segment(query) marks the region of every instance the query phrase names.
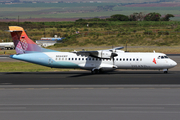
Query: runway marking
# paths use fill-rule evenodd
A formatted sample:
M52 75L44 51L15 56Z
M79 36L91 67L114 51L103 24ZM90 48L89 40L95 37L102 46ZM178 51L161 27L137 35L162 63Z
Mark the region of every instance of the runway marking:
M111 89L109 88L96 88L99 89Z
M10 88L6 87L1 87L0 89L3 90L8 89L12 90L10 89L17 90L21 90L25 89L30 90L39 90L37 89L41 90L40 89L44 90L53 89L60 89L58 90L63 89L90 89L88 90L97 89L180 89L180 88L174 87L176 88L165 88L161 87L161 88L156 87L152 88L154 87L149 88L147 87L148 88L142 87L143 88L139 87L140 88L136 87L138 88L124 87L119 87L121 88L115 87L116 88L111 87L107 88L109 87L105 88L101 87L103 88L100 87L99 88L97 87L93 87L95 88L91 87L85 88L86 87L82 88L83 87L75 88L66 87L62 88L55 88L49 87L51 88L40 88L36 87L32 88L34 87L30 88L13 88L15 87L12 88L8 87Z
M71 89L81 89L79 88L68 88Z
M7 109L5 110L10 109L26 109L26 107L1 107L0 109Z
M51 89L49 88L40 88L43 89Z
M132 89L141 89L139 88L129 88Z
M154 88L146 88L149 89L156 89Z
M88 89L95 89L93 88L85 88Z
M22 89L20 88L12 88L16 90Z
M25 88L30 90L32 89L36 89L34 88Z
M125 89L123 88L115 88L118 89Z
M163 107L130 107L126 106L128 107L111 107L111 109L166 109Z

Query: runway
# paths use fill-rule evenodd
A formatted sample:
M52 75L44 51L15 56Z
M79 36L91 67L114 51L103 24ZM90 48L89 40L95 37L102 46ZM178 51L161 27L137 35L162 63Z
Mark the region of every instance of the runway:
M0 88L0 93L1 97L0 102L0 119L3 120L15 119L22 120L30 120L34 119L43 120L73 120L102 120L115 120L119 119L128 120L150 120L154 119L163 120L173 120L179 119L180 115L180 94L179 96L180 89L180 85L150 85L146 86L132 85L120 85L111 86L101 85L97 86L92 85L88 86L82 85L77 86L77 85L68 86L64 85L61 86L57 85L5 85Z
M33 73L29 72L20 72L0 73L0 120L7 120L11 119L24 120L30 120L34 119L43 120L110 120L156 120L176 120L180 118L180 73L179 66L169 70L169 74L165 74L161 71L143 71L123 70L111 72L104 74L92 74L88 71L51 72L37 72ZM180 56L169 56L179 64L180 60Z

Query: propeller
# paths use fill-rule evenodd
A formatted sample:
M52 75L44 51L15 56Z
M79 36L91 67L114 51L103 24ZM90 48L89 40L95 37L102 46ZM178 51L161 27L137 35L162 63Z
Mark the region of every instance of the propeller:
M123 47L117 47L110 49L111 50L108 50L112 52L111 57L113 60L113 66L114 64L114 57L118 56L118 53L117 55L116 50L119 50L125 48ZM112 45L112 47L113 47L113 46Z
M113 58L119 55L116 53L116 49L113 48L112 50L108 50L112 52L111 55L111 57L113 61L113 66L115 64L114 61L115 59Z

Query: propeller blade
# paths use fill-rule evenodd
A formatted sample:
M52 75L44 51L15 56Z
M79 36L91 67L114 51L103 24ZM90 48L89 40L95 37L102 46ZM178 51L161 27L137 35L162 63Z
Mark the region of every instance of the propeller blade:
M118 54L113 52L112 51L111 57L113 58L117 56L118 56Z

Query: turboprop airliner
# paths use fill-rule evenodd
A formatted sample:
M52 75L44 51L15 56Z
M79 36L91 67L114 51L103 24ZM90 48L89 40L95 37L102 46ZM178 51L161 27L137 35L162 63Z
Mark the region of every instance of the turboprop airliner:
M16 55L12 55L10 56L11 58L20 60L45 66L47 66L53 68L78 68L82 69L89 70L93 73L99 73L105 71L109 71L119 69L139 69L158 70L162 70L165 72L163 73L168 73L168 69L175 67L177 64L176 62L169 58L168 58L166 54L153 52L152 53L146 52L126 52L122 51L123 47L118 47L111 49L106 50L88 51L81 51L65 52L61 52L53 50L43 48L39 46L30 39L27 35L22 27L16 26L9 26L9 30L11 33L12 38L14 43L16 52L17 53Z

